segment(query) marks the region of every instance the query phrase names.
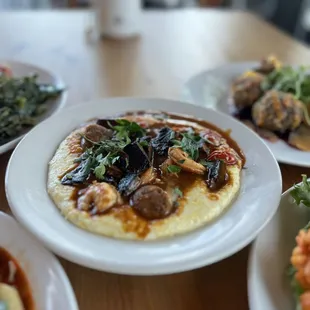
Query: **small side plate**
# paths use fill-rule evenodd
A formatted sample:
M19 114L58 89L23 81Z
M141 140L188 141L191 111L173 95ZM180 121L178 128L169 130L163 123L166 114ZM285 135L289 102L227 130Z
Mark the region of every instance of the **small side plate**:
M69 281L65 273L57 259L50 253L31 235L26 231L12 218L4 213L0 212L0 246L6 249L9 253L15 257L23 269L30 284L35 304L37 310L54 310L59 309L74 310L78 310L78 306L72 289Z
M251 251L248 268L248 281L249 303L251 310L259 310L263 309L274 310L290 310L295 309L293 295L289 283L289 278L285 275L290 262L292 251L296 244L295 239L298 233L310 220L310 209L305 207L299 207L295 205L290 195L292 188L283 194L278 210L274 217L259 235L254 244Z
M9 60L0 60L0 64L9 67L12 71L14 77L21 77L29 75L34 73L38 74L38 82L52 84L57 86L63 88L65 87L63 82L61 78L49 71L30 64ZM46 103L46 111L42 115L38 117L38 123L44 120L64 107L65 103L66 103L67 93L65 90L58 98L51 100ZM0 154L4 153L14 148L28 131L32 129L31 127L29 130L27 130L17 137L4 144L0 145Z

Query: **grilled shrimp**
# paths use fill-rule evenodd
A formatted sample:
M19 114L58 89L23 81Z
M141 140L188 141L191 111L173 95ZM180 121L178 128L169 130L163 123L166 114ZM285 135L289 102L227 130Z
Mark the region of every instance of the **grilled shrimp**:
M80 191L80 197L78 198L77 205L78 209L85 211L87 211L95 206L99 212L103 212L118 204L122 203L121 197L115 188L115 187L107 183L100 183L96 182L91 185L85 189Z
M196 162L192 159L188 157L190 156L185 152L179 148L170 147L168 151L168 155L171 160L177 165L180 166L183 170L196 174L202 175L205 173L206 169L203 165Z

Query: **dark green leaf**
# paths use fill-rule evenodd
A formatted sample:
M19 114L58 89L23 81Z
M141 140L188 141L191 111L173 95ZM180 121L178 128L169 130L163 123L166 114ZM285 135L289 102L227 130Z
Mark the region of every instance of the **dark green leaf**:
M169 165L167 168L168 172L173 173L179 173L181 171L181 167L174 165Z
M179 197L183 197L183 192L177 187L175 188L174 189L175 194L179 196Z
M291 191L291 195L294 199L297 205L303 204L308 207L310 207L310 183L307 179L307 177L306 175L302 175L302 183L298 185L295 185L293 190Z
M193 133L189 131L190 132L184 133L181 135L183 136L181 141L180 146L193 160L197 160L199 155L199 150L202 145L203 141L200 136Z
M43 113L46 108L43 104L48 100L57 97L63 90L53 85L43 84L38 83L36 75L17 78L4 75L0 75L0 145L6 142L10 139L19 135L22 134L23 130L31 126L35 125L37 120L36 117Z
M296 99L300 100L305 103L309 103L310 93L310 76L307 72L307 68L302 66L295 68L288 66L286 66L275 70L268 74L261 84L262 91L266 91L272 89L289 93L293 94Z

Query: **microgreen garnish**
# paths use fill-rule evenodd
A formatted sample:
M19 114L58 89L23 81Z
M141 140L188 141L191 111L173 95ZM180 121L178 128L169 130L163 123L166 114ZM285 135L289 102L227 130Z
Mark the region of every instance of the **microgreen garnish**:
M180 187L175 187L174 189L174 193L179 197L183 197L183 192L178 188Z
M173 173L177 173L181 172L181 167L174 165L169 165L167 168L168 172Z
M117 121L116 119L117 125L112 127L112 129L116 131L116 138L120 140L128 141L129 140L130 142L130 136L141 137L145 134L145 130L136 123L135 122L131 122L125 119L118 119Z
M295 185L293 190L291 191L291 195L295 201L297 205L303 204L308 207L310 207L310 181L307 180L307 176L306 175L302 175L302 183L298 185Z
M293 94L295 98L305 103L306 104L310 103L310 76L308 72L308 68L304 66L301 66L297 68L294 68L290 66L286 66L275 70L268 74L261 84L261 88L265 91L273 89L287 93Z

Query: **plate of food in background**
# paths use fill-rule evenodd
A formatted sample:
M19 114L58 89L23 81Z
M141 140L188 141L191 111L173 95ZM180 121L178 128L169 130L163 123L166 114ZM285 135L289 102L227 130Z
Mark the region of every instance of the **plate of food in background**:
M290 310L294 309L299 310L308 310L310 303L310 221L310 179L307 180L307 176L303 174L301 183L291 188L283 194L278 210L274 217L258 236L252 248L250 256L248 272L248 286L250 310L256 310L264 309L273 310Z
M19 220L51 249L71 261L91 268L125 274L164 274L183 271L211 264L232 254L251 242L276 211L281 194L282 183L279 168L275 158L260 138L245 126L231 117L218 112L182 102L157 99L112 98L84 104L62 111L32 130L22 141L12 155L6 174L6 192L10 207ZM36 146L48 132L49 136L48 142L40 152L35 152Z
M308 167L310 166L310 74L305 66L289 66L282 64L275 56L270 56L260 62L231 63L200 74L192 78L185 86L183 95L190 102L215 109L231 115L237 118L263 138L270 148L278 161L284 163Z
M39 310L43 309L48 310L60 309L73 310L78 310L77 303L69 281L61 266L54 256L50 253L31 235L27 232L12 218L4 213L0 212L0 310Z
M50 116L64 106L66 97L62 80L57 76L50 72L30 64L13 61L0 60L0 154L5 152L15 147L25 134L38 123Z

